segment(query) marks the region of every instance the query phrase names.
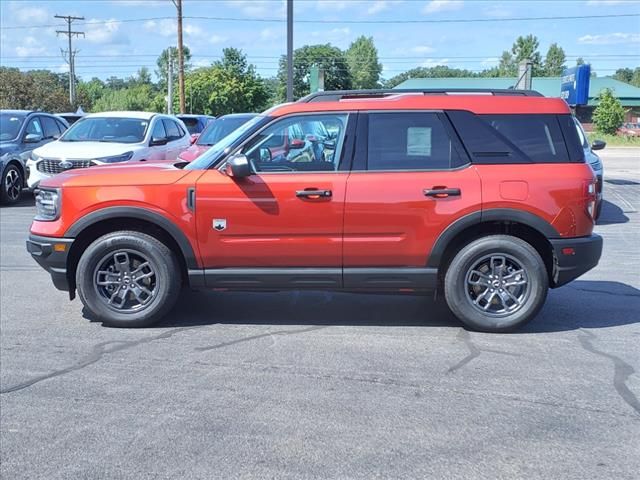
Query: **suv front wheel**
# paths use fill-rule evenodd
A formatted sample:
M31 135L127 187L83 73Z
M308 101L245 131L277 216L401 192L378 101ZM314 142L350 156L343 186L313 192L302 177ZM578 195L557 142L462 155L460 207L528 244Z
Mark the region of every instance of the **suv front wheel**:
M98 238L85 250L77 266L76 281L79 297L91 316L107 325L119 327L144 327L155 323L171 309L177 300L181 284L180 268L175 256L167 246L154 237L136 231L122 231L111 233Z
M451 262L445 276L444 287L445 298L450 309L466 326L476 330L492 332L510 331L526 323L536 315L544 303L548 289L548 277L544 262L537 251L529 244L519 238L506 235L492 235L473 241L461 249Z

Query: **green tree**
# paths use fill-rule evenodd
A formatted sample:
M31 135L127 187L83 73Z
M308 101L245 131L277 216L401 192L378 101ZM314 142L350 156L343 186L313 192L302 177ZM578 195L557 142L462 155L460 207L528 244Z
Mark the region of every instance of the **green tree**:
M98 78L94 77L89 82L79 81L77 88L78 104L86 111L94 111L93 107L98 100L104 95L107 90L107 88L104 82Z
M576 66L579 66L585 64L585 62L583 58L582 57L578 57L576 60Z
M187 93L187 104L195 112L207 114L220 115L237 112L250 112L261 111L266 107L269 100L269 93L264 82L255 72L255 67L247 62L246 55L240 50L233 48L224 48L223 53L223 58L215 63L210 67L199 68L189 73L185 79L185 89Z
M379 87L379 81L382 70L382 66L378 60L378 52L374 44L373 37L360 36L352 43L345 53L349 69L352 79L352 87L358 89L373 89Z
M631 81L630 83L635 86L638 87L640 87L640 67L636 67L632 76Z
M92 108L93 111L133 110L142 111L160 111L154 103L154 90L152 85L144 84L139 85L135 85L116 90L109 90L95 102Z
M564 50L556 43L550 45L545 57L544 68L543 68L545 76L560 76L566 67L565 65L566 57Z
M541 56L538 50L539 46L539 42L536 36L530 34L526 36L519 36L512 46L511 53L513 56L513 64L517 72L517 67L521 61L528 59L533 63L532 72L534 76L539 75L542 70L542 61Z
M173 62L173 68L174 84L177 85L178 73L178 51L177 47L168 47L162 51L156 62L157 67L158 67L155 73L159 80L158 82L160 89L165 90L168 80L168 71L169 59L171 58ZM186 74L191 68L191 64L189 63L192 57L189 47L185 45L183 48L184 62L184 68Z
M35 70L21 73L17 68L0 67L0 108L7 109L40 109L45 111L58 112L68 111L74 108L68 102L68 83L66 74L57 74L47 70Z
M635 69L627 68L623 68L617 69L613 77L618 80L635 86L640 88L640 67L636 67Z
M308 45L294 50L294 98L299 98L306 95L311 91L307 80L311 65L317 65L324 70L325 90L352 89L352 79L344 53L339 49L328 44L322 45ZM281 56L278 75L280 83L279 99L284 100L286 92L287 66L286 56Z
M598 104L593 113L593 120L597 131L606 134L615 134L617 129L621 126L624 120L624 110L619 100L614 95L611 89L605 89L600 92L598 99Z
M477 76L475 73L465 69L452 68L444 65L438 65L440 66L428 67L417 67L397 75L385 81L384 84L385 88L393 88L408 79L413 78L444 78L467 77L473 77Z

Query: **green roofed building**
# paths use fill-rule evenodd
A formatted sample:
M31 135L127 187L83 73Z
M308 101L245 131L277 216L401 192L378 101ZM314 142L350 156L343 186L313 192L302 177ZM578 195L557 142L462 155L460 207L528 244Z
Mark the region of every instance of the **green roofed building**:
M631 85L608 77L591 77L590 81L588 105L576 107L576 115L583 124L590 124L593 110L597 104L597 98L600 91L609 88L620 101L626 112L625 122L640 122L640 88ZM484 88L507 89L513 86L517 81L516 77L490 78L460 77L462 78L410 78L393 88L400 89L411 89ZM532 82L532 89L548 97L560 97L561 77L533 77Z

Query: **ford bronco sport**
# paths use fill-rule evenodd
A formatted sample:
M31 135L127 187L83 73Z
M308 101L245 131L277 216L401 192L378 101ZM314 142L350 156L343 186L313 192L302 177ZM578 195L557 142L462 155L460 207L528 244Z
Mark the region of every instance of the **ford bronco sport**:
M602 238L593 234L596 177L586 161L570 111L565 101L529 91L390 91L325 92L311 95L295 103L280 105L249 121L190 164L136 164L72 170L43 181L37 193L37 211L26 246L38 263L50 272L56 288L79 294L89 316L114 326L146 326L163 317L176 302L181 286L230 290L318 289L357 292L442 292L450 309L466 326L486 331L508 331L533 318L544 304L548 289L564 285L597 265L602 249Z

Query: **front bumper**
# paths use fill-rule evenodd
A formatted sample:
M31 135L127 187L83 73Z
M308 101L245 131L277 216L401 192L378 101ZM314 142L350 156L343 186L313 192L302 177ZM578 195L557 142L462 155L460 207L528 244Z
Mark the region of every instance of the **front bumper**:
M69 281L67 275L67 260L72 243L75 239L63 238L46 237L34 235L30 235L26 243L27 250L41 267L50 273L54 285L57 289L65 291L70 291Z
M550 239L554 252L554 267L552 287L559 287L577 278L593 268L597 265L601 256L603 245L603 241L601 236L594 234L588 237L582 237L562 239Z
M46 179L53 176L42 172L37 169L37 163L32 160L28 160L26 165L28 170L27 183L28 189L32 191L36 189L42 180Z

